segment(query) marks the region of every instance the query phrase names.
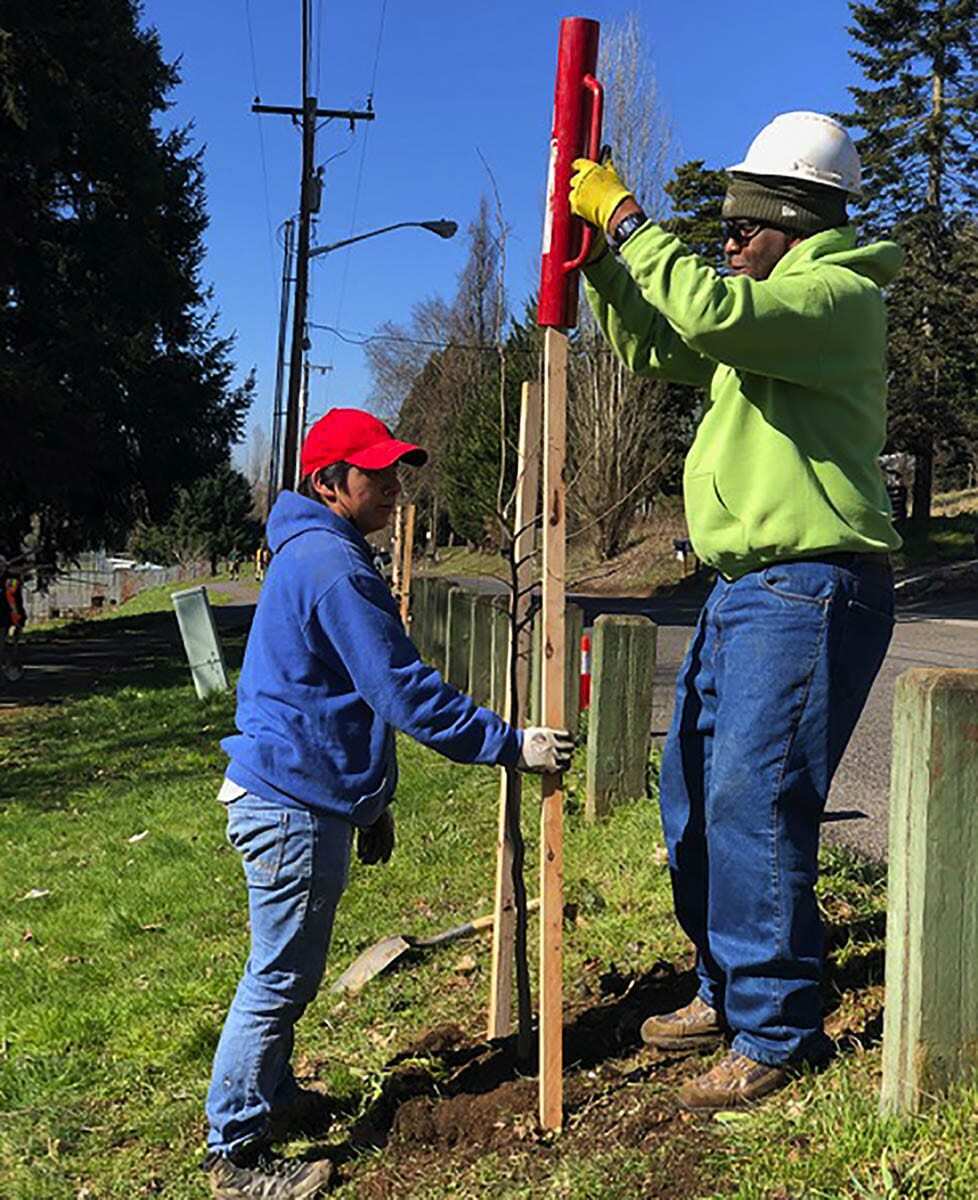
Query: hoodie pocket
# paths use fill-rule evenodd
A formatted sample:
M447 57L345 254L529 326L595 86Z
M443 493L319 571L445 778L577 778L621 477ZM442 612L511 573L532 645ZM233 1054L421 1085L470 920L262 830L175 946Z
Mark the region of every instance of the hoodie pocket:
M691 538L699 554L706 562L723 567L728 560L742 557L746 550L746 533L744 525L727 506L718 487L715 475L710 472L686 476L684 483L684 505Z
M365 828L373 824L387 806L396 789L396 772L392 775L385 775L382 784L374 791L360 797L353 805L351 810L350 819L354 825Z
M393 730L388 727L385 745L385 771L383 780L377 789L360 797L351 807L350 820L357 826L366 827L372 824L389 803L395 794L398 782L398 768Z

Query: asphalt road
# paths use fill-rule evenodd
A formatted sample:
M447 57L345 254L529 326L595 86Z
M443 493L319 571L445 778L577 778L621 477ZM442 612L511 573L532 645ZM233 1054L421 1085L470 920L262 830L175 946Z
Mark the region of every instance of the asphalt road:
M898 676L911 667L978 668L978 595L956 596L915 603L899 609L890 649L833 783L826 812L824 834L827 840L849 844L875 859L886 859L888 802L894 685ZM655 731L664 737L672 712L672 685L692 628L690 624L659 626L654 725Z
M826 837L854 845L874 858L886 858L888 797L891 750L893 693L896 678L911 667L978 668L978 594L959 594L900 607L891 647L834 782L829 801L829 815L844 813L859 814L826 826Z
M897 622L890 649L832 786L825 818L825 838L851 845L875 859L886 859L887 823L894 684L898 676L909 668L922 666L978 668L978 593L958 593L898 606ZM678 602L674 600L570 596L585 609L586 625L602 612L644 613L659 624L654 699L653 729L656 736L664 737L672 717L674 677L682 660L699 608L696 595Z

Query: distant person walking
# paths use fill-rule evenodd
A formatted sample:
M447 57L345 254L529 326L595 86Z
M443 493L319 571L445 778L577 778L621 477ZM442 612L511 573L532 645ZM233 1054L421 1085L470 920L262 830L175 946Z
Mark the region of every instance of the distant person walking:
M27 622L27 616L24 595L23 575L11 567L6 559L0 557L0 586L2 593L0 601L0 671L7 682L17 682L24 676L20 659L19 639Z

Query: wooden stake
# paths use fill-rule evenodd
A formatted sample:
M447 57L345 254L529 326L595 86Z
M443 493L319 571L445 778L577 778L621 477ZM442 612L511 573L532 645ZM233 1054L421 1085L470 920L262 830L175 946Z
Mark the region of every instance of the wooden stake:
M491 985L487 1035L490 1039L508 1036L511 1031L515 917L512 874L513 848L507 825L507 779L504 771L500 777L496 881ZM517 562L528 557L533 548L535 532L530 523L537 511L539 483L542 410L540 385L536 383L524 383L522 390L514 523L517 534L514 550ZM517 711L525 721L528 687L530 632L526 627L519 636L516 648ZM528 589L532 564L525 562L518 570L517 622L525 618L530 602ZM513 711L512 668L506 671L505 703L499 712L508 719ZM514 652L510 644L509 657Z
M565 481L567 334L547 327L544 337L544 505L542 606L543 669L541 706L545 725L556 728L565 727ZM562 933L563 907L563 791L561 775L544 775L541 820L540 1107L540 1123L544 1130L560 1130L562 1123Z
M407 631L410 624L410 603L416 506L412 503L406 506L401 542L402 546L402 553L400 611L402 623Z
M400 588L403 520L403 507L399 502L395 508L393 534L391 553L391 589L395 597L399 596Z

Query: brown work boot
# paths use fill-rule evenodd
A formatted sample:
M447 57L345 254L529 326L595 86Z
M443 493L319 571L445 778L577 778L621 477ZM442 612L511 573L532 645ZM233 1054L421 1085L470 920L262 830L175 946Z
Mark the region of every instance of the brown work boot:
M679 1092L679 1103L688 1110L713 1111L749 1107L771 1093L785 1086L792 1079L792 1073L788 1067L762 1064L736 1052L732 1051L707 1072L683 1084Z
M677 1051L691 1050L713 1046L722 1037L725 1030L720 1017L716 1011L697 996L687 1005L673 1012L651 1016L642 1024L640 1032L643 1042L658 1049Z
M200 1166L208 1176L214 1200L311 1200L322 1195L331 1183L335 1170L332 1160L303 1161L294 1159L282 1159L265 1151L251 1155L245 1154L238 1156L237 1160L211 1152L207 1155Z

